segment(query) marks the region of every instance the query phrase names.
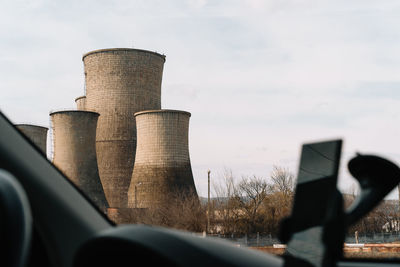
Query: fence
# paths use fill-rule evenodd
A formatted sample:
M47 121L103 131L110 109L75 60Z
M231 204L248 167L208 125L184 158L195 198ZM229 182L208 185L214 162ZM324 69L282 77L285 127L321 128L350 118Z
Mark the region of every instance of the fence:
M262 235L258 233L254 234L248 234L240 235L236 234L228 235L211 235L211 237L223 239L227 241L229 241L239 246L254 247L272 246L274 244L279 244L280 242L278 238L271 235Z
M279 244L281 243L278 238L271 235L263 235L258 233L254 234L234 235L236 234L228 235L211 235L211 237L223 239L231 242L239 246L250 247L260 247L271 246L274 244ZM400 232L395 233L371 233L363 234L358 236L358 243L371 243L375 244L386 243L390 243L400 241ZM349 236L351 235L345 237L345 243L356 243L355 236Z
M359 234L358 239L358 243L391 243L393 242L400 241L400 232L393 232L391 233L373 233ZM355 236L346 236L345 242L348 243L356 243L356 240Z

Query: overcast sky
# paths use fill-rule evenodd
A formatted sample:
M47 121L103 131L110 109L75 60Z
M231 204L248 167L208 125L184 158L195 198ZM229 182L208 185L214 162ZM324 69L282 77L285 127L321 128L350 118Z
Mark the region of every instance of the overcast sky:
M162 87L162 108L186 110L192 113L190 125L190 153L197 191L204 197L207 193L207 170L210 169L213 181L221 177L225 169L231 169L237 177L255 175L267 178L273 165L287 167L296 175L301 146L305 142L337 138L344 138L340 188L348 188L352 182L345 170L347 162L356 151L380 154L400 164L400 130L399 121L400 99L400 3L396 1L285 0L265 1L260 0L238 1L229 0L167 1L92 1L0 0L0 108L15 123L27 122L48 126L50 110L73 108L75 98L83 94L84 83L82 57L84 53L100 48L131 47L155 51L166 55Z

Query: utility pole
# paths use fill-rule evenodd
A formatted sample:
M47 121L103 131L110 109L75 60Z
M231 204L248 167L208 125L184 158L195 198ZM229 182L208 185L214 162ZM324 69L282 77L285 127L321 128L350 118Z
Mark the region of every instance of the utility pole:
M207 222L207 233L211 232L210 231L210 175L211 171L209 169L208 171L208 199L208 205Z

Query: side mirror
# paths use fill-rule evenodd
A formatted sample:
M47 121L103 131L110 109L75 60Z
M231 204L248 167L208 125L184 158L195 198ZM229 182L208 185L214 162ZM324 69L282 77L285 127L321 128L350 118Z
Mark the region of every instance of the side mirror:
M359 181L361 190L360 194L346 212L346 224L351 225L374 208L385 196L399 184L400 180L400 168L392 162L380 157L372 155L363 155L359 154L348 162L348 168L352 176Z

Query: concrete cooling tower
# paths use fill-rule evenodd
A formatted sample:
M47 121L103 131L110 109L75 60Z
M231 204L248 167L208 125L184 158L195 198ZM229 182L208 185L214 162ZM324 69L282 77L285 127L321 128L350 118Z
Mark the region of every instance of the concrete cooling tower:
M76 185L85 193L89 196L98 207L104 211L109 208L103 191L98 172L97 161L95 147L96 128L99 114L94 112L70 110L72 111L62 111L54 112L50 114L53 135L53 144L54 154L53 163Z
M86 110L86 96L79 96L81 97L77 97L75 100L77 108L77 110Z
M96 145L99 172L107 200L111 208L127 208L127 194L135 158L136 144L136 125L133 115L139 111L161 108L161 87L163 68L165 60L165 56L149 51L134 49L119 48L92 51L83 56L86 88L86 109L100 113L97 130Z
M18 125L14 125L33 142L44 154L46 154L47 148L47 136L48 128L40 126L28 124L16 124Z
M137 146L135 163L128 195L128 206L131 208L146 208L153 207L171 197L178 195L190 194L197 197L196 191L191 168L188 145L188 132L190 113L182 111L172 110L154 110L139 112L135 114L137 129Z

